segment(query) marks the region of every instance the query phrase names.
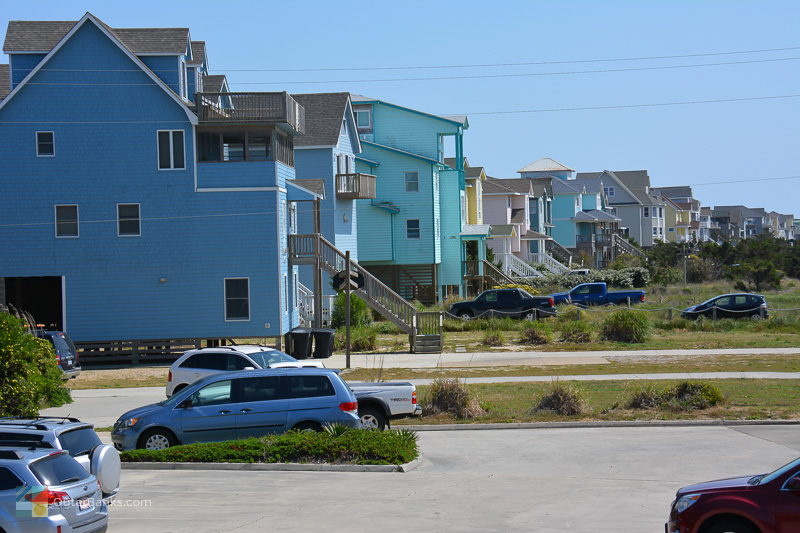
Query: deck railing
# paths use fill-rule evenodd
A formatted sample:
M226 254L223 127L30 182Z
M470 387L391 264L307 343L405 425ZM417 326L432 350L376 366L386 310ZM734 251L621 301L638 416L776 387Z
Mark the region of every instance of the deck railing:
M286 123L299 133L305 133L305 123L304 108L286 92L269 93L265 92L201 92L195 94L195 102L199 123L226 123L230 124L253 123Z
M494 285L511 284L516 282L488 261L484 260L466 260L464 263L464 277L479 277L487 279Z
M612 237L612 242L614 247L618 253L626 253L640 257L645 257L645 253L639 248L635 246L619 235L615 234Z
M362 173L348 173L346 174L336 174L336 196L340 199L376 199L376 176Z

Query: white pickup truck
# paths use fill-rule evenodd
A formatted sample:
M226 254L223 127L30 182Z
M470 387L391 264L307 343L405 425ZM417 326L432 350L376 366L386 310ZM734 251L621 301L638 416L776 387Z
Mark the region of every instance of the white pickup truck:
M416 386L408 382L347 382L356 397L358 404L358 410L363 427L383 430L390 425L390 420L412 416L418 416L422 414L422 408L417 402Z

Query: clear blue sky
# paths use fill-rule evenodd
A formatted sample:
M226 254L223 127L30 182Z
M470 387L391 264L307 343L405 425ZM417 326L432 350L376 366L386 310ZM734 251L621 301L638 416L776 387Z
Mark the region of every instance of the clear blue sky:
M800 60L677 69L524 77L359 83L358 79L578 71L800 57L800 49L777 52L657 60L456 69L302 72L235 72L231 69L270 69L450 65L642 57L780 48L800 46L800 1L544 1L426 1L382 2L314 1L264 2L248 1L204 2L2 1L2 29L7 20L75 20L89 10L113 27L189 27L194 40L206 40L212 72L227 73L233 90L286 90L292 92L352 91L438 114L651 103L800 94ZM799 175L800 98L790 99L647 108L471 116L464 147L471 163L485 166L490 175L513 178L517 169L542 156L552 157L580 171L648 169L654 186L676 185ZM706 205L741 204L800 215L800 179L695 187L695 195ZM252 86L246 82L282 82ZM300 81L333 81L300 85Z

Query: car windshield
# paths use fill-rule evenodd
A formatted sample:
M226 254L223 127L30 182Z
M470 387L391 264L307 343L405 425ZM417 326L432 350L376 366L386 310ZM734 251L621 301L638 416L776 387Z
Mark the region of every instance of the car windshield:
M269 368L271 365L279 363L296 362L298 360L282 352L276 350L272 350L268 351L246 354L251 358L262 368Z
M519 290L523 297L529 298L533 298L533 295L532 295L523 289L519 289Z
M799 458L781 467L770 473L763 476L756 476L754 482L752 477L751 479L751 484L765 484L769 483L787 472L797 467L800 467L800 458Z

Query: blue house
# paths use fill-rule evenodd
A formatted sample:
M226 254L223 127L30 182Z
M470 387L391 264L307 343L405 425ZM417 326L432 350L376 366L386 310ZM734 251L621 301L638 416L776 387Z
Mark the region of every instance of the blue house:
M88 13L77 22L10 22L3 49L10 57L6 80L0 74L0 97L5 82L8 92L0 102L0 199L0 301L30 311L39 323L68 331L76 341L206 338L279 337L298 325L296 268L289 265L289 234L297 230L290 206L296 201L315 201L320 195L295 182L294 141L304 130L303 107L286 93L228 93L224 78L207 76L207 59L204 42L192 41L187 28L114 29Z
M319 202L297 202L298 222L298 233L303 234L319 233L340 251L349 251L352 261L359 261L356 200L375 198L375 176L355 171L355 156L361 153L361 143L359 139L349 92L338 93L298 94L291 96L305 108L306 125L304 136L295 138L295 156L296 176L299 184L319 195ZM300 309L304 319L309 323L315 315L312 311L322 305L322 313L316 314L317 318L329 319L335 292L330 281L330 275L303 264L300 268ZM316 304L311 303L315 294L322 295ZM320 274L322 278L315 278L315 274Z
M468 127L467 117L445 117L422 112L372 98L353 95L353 106L363 152L356 156L356 171L378 176L375 200L358 200L358 233L359 263L405 298L431 302L450 294L464 294L464 264L467 242L483 241L488 233L488 225L477 228L467 227L467 204L463 157L463 133ZM448 143L454 153L455 168L448 166L443 159Z

